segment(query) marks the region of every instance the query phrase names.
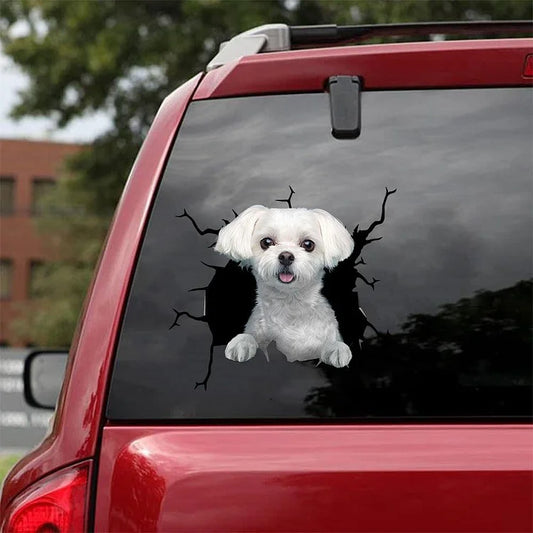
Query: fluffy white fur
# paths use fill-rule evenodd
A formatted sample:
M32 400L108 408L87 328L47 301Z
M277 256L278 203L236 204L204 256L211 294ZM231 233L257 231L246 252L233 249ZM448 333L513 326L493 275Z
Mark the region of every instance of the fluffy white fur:
M220 230L215 250L240 263L251 268L257 282L257 301L243 333L235 336L228 344L224 352L227 358L236 361L246 361L254 357L259 346L268 358L267 347L273 341L289 361L302 361L316 359L336 367L347 366L352 356L350 349L342 340L333 310L321 293L324 268L332 268L352 253L354 245L351 236L339 220L324 210L296 208L270 209L257 204L247 209L229 224ZM309 247L309 240L315 245L313 251L306 251L305 246ZM270 239L265 250L265 239Z

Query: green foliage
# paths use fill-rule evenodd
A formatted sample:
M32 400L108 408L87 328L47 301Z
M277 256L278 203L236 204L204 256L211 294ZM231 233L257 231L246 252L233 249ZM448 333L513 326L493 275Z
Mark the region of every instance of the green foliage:
M529 0L393 0L378 1L373 0L357 0L348 2L350 9L342 9L336 22L348 24L358 23L371 24L401 22L430 21L492 20L512 20L531 19L533 14L533 6ZM339 7L347 4L344 2L333 2Z
M0 455L0 488L3 481L6 476L13 466L21 459L21 455Z
M153 0L149 1L115 0L7 0L0 3L0 38L4 51L28 75L30 83L12 112L13 117L43 116L52 117L60 128L75 118L94 111L106 111L113 120L113 128L68 162L69 179L62 181L56 202L63 214L61 219L64 259L47 269L46 283L48 294L45 310L31 310L25 333L42 344L68 344L90 270L94 266L106 226L117 201L136 154L160 103L167 94L203 68L215 54L221 42L246 29L269 22L285 22L290 24L345 23L381 23L403 21L532 18L532 6L530 0L300 0ZM45 224L46 232L54 225Z

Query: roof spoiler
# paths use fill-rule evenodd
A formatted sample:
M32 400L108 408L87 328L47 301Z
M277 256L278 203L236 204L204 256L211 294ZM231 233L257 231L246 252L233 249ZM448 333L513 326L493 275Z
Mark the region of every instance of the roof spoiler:
M440 34L448 35L450 34L459 35L516 33L529 35L533 34L533 21L526 20L516 21L471 21L449 22L430 22L348 26L326 25L304 26L289 26L285 24L267 24L249 30L234 37L230 40L221 44L219 52L210 62L207 66L207 71L215 69L229 62L244 56L265 52L282 51L310 47L357 42L376 37L414 36Z

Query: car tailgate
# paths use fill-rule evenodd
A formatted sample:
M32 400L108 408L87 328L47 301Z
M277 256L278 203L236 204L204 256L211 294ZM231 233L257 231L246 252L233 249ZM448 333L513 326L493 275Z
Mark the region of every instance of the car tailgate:
M95 531L476 531L525 531L531 527L533 433L530 425L354 426L328 425L306 426L220 426L106 427L103 432L101 459L97 483Z

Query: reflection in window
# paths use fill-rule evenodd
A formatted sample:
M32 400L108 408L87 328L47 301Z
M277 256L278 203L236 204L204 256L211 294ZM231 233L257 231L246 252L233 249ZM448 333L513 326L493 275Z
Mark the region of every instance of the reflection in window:
M327 384L313 389L306 398L306 409L311 416L388 416L463 416L468 408L481 416L505 416L520 415L527 412L531 389L532 362L531 325L532 316L531 303L532 280L520 280L512 286L493 291L483 290L454 302L440 305L438 312L433 314L411 314L402 325L400 332L383 334L370 338L365 342L363 356L353 362L346 373L336 372L324 365L319 368L326 376Z
M41 215L49 211L49 196L55 187L55 181L51 178L35 178L32 183L32 201L31 212L35 215Z
M12 215L14 212L14 199L15 181L13 177L5 176L0 176L0 215Z
M12 293L13 271L13 262L9 259L0 259L0 299L7 299L11 298Z

